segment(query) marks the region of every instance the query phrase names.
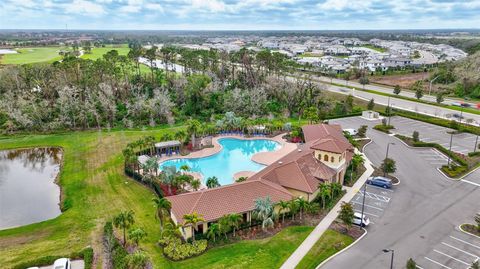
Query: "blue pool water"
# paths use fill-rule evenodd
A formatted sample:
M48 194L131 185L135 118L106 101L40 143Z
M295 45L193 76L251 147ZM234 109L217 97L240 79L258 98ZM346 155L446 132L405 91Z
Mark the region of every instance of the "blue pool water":
M233 183L233 175L238 172L243 171L252 171L257 172L264 168L265 166L252 161L250 157L259 152L276 151L280 146L280 144L274 141L265 139L251 140L245 140L229 138L223 138L218 140L222 147L221 151L213 155L202 158L196 158L174 159L160 163L160 169L167 166L176 166L178 170L183 165L188 165L193 172L198 172L202 174L205 181L209 177L216 176L218 179L220 184L224 185Z

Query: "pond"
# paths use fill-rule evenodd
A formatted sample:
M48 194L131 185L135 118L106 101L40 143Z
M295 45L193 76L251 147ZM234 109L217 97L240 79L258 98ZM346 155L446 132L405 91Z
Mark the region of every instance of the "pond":
M54 218L62 213L59 206L60 198L60 189L55 180L59 172L62 156L62 150L59 148L32 148L28 149L20 149L0 151L0 229L3 229L26 225Z

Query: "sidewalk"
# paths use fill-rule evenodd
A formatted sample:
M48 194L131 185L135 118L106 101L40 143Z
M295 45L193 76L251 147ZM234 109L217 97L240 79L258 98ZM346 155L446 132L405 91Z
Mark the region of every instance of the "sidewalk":
M370 161L366 157L366 156L355 149L356 153L361 154L365 160L365 164L366 170L353 186L352 188L349 188L347 192L341 199L322 220L315 228L311 233L284 263L281 267L281 269L294 269L313 246L319 239L337 217L339 213L342 202L348 203L355 195L361 188L366 181L368 177L372 174L374 170L372 166Z

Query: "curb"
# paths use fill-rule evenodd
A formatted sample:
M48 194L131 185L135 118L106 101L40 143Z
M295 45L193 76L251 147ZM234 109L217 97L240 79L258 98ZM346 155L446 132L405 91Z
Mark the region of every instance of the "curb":
M373 141L371 138L365 137L371 140L362 147L362 151L360 152L364 153L365 151L366 146L367 146L373 142Z
M353 242L345 248L340 251L329 257L321 263L318 265L317 265L316 269L318 269L329 261L342 253L346 251L360 241L363 237L367 235L368 231L364 228L362 226L362 228L364 231L364 233L358 238Z
M461 226L466 224L470 224L468 223L464 223L460 225L459 226L459 230L464 233L478 238L480 239L480 236L473 234L464 230Z

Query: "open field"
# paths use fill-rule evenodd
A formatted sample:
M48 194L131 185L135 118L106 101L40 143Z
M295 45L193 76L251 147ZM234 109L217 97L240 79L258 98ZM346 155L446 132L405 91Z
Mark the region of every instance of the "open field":
M121 55L127 55L130 49L125 45L121 45L115 46L111 45L111 46L92 48L91 53L82 55L81 58L86 59L96 60L97 59L103 57L103 55L112 50L117 50L120 56Z
M14 64L14 65L35 63L44 62L53 62L61 59L61 55L60 57L59 52L61 50L69 49L66 47L33 47L31 48L26 48L16 49L20 53L14 54L10 54L2 55L0 61L1 64Z
M419 72L417 73L412 73L397 75L380 76L376 76L369 78L373 83L376 83L391 86L400 85L401 88L407 89L414 83L419 80L424 80L429 78L430 74L430 73L423 72ZM426 85L424 89L428 90L428 83L423 83Z
M388 51L387 50L386 48L378 47L368 44L364 45L361 46L367 48L380 52L381 53Z
M156 244L160 236L159 224L154 216L154 206L151 200L155 194L140 184L123 175L123 159L121 151L128 142L147 135L152 135L158 138L168 132L174 132L184 127L158 127L145 130L90 131L43 135L21 135L0 137L0 149L42 146L58 146L64 149L63 167L60 173L60 183L63 195L62 204L65 210L58 218L17 228L0 231L0 264L5 268L9 268L18 263L49 255L65 255L82 249L89 245L93 247L96 253L102 253L102 244L101 240L104 223L120 211L132 209L135 213L136 227L141 227L149 234L141 246L152 259L156 268L166 268L191 267L192 263L213 268L224 268L233 266L262 267L278 267L314 228L302 226L288 228L273 237L261 240L245 241L212 249L199 257L176 263L166 260ZM97 265L102 265L102 257L98 256Z

